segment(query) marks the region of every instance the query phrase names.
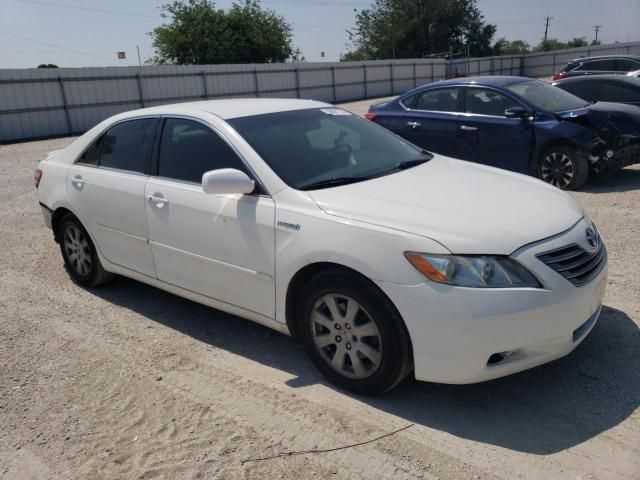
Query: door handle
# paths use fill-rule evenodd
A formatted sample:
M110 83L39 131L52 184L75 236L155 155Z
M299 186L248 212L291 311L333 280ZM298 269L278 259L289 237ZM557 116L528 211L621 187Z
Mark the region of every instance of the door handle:
M85 182L83 179L84 178L80 175L75 175L71 180L72 185L74 185L77 189L81 189L84 186Z
M413 122L408 122L407 125L408 126L412 127L414 129L421 126L421 123L416 121L411 121Z
M163 208L164 206L165 205L169 203L167 199L157 194L152 194L147 197L150 202L154 204L157 208Z
M466 125L462 125L461 127L460 125L460 130L465 131L476 131L479 129L476 127Z

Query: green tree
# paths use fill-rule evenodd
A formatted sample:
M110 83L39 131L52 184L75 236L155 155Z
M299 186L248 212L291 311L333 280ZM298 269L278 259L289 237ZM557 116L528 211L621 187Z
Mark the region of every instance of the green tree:
M372 6L357 13L355 26L348 33L353 48L341 58L347 60L381 59L386 58L412 58L448 52L451 47L456 52L463 52L468 47L472 56L491 55L491 42L496 30L495 25L486 24L475 0L374 0Z
M566 43L562 42L557 39L553 38L548 38L546 41L542 40L538 45L534 47L533 52L542 52L563 49L568 48Z
M567 42L566 47L567 48L577 48L584 47L589 45L585 37L575 37Z
M263 10L257 0L245 0L240 3L234 3L229 10L216 9L213 0L177 0L162 7L163 16L171 17L171 23L162 25L154 29L151 34L155 51L154 63L185 64L257 63L283 62L290 58L293 53L291 27L282 16L270 10Z
M505 38L506 37L502 37L495 42L493 49L494 55L512 55L525 53L529 53L531 46L526 42L522 40L516 40L510 41Z
M58 68L58 66L54 64L48 63L50 64L41 64L36 67L40 69L45 68Z

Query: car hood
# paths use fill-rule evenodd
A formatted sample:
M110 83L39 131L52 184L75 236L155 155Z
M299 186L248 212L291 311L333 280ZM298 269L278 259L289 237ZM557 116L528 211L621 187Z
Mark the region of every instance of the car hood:
M639 106L605 102L598 102L592 105L579 109L557 113L562 120L573 122L590 128L597 136L600 142L608 148L620 149L635 146L640 146L640 110Z
M307 192L320 208L327 213L347 219L369 223L427 237L440 243L453 253L464 254L510 254L523 245L555 235L572 227L584 214L582 207L569 195L536 179L507 171L436 155L429 162L407 170L370 180L343 186Z

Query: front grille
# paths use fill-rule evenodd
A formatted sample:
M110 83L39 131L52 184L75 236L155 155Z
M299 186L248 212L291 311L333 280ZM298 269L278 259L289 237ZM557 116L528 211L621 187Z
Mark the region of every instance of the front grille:
M537 255L537 258L564 277L576 286L580 286L584 285L594 278L605 267L607 260L607 255L606 248L599 238L598 249L594 252L589 252L579 245L574 244Z

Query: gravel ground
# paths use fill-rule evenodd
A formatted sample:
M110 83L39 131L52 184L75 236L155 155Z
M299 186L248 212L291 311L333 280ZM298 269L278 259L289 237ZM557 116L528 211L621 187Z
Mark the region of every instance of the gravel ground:
M0 386L0 479L98 479L102 478L231 479L239 478L486 479L497 478L640 479L640 247L640 168L627 168L609 182L591 185L574 196L586 206L606 240L610 254L609 284L601 320L580 348L562 360L511 377L472 386L448 386L407 381L385 397L365 398L339 391L323 381L295 341L249 322L202 306L122 277L99 289L85 290L73 284L65 272L59 251L41 217L32 180L33 169L47 151L67 146L70 138L0 146ZM369 440L409 425L413 426L376 442L328 453L304 454L257 461L244 461L290 451L333 448ZM362 113L369 101L348 106Z

